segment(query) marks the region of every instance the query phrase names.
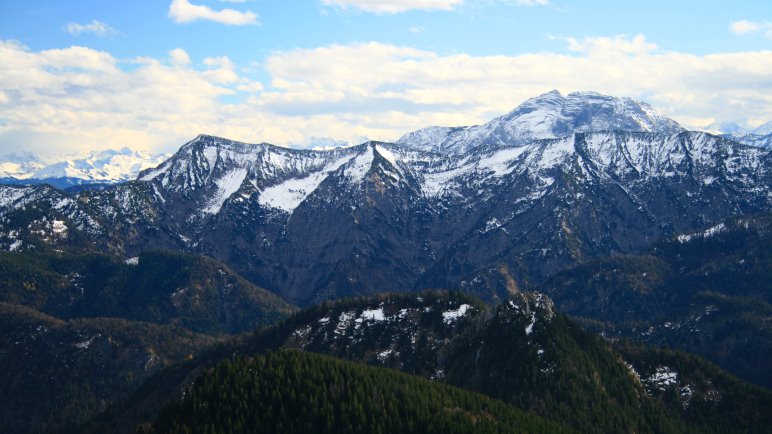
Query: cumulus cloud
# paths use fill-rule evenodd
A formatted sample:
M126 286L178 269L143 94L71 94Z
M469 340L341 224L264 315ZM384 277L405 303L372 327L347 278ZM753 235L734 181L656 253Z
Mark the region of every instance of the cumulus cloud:
M258 15L250 11L241 12L233 9L224 9L216 11L207 6L191 4L188 0L173 0L169 7L168 15L175 23L184 24L202 20L206 20L228 25L240 26L241 25L259 25Z
M117 59L108 53L78 46L59 50L33 51L14 42L0 41L0 120L0 152L53 144L70 147L66 151L122 146L169 151L202 132L244 141L313 146L356 142L364 137L392 141L406 132L429 125L466 125L484 122L513 109L524 100L555 88L564 93L585 90L643 99L683 124L695 127L706 125L717 119L757 125L772 119L772 83L769 79L770 51L694 55L666 50L639 36L564 38L568 53L534 53L506 56L441 55L431 51L372 42L291 50L273 54L259 63L260 74L270 78L262 83L243 75L250 74L226 56L192 60L183 49L172 50L165 59Z
M757 22L745 20L741 20L730 23L730 30L737 35L743 35L752 33L763 32L768 39L772 39L772 23L768 22Z
M124 62L104 52L78 46L56 50L33 51L15 42L0 41L0 58L4 59L0 69L0 90L11 100L0 108L0 149L8 151L22 147L45 153L71 152L85 149L117 148L123 146L151 150L164 144L166 136L178 141L196 131L204 131L221 121L217 98L235 93L230 87L219 85L217 79L209 76L221 70L217 64L200 71L185 65L190 59L181 49L170 52L171 63L146 57Z
M76 36L84 33L90 33L101 37L115 35L119 33L116 30L107 24L97 20L93 20L87 24L81 24L72 22L67 24L64 28L64 31Z
M169 50L169 54L171 61L173 65L184 66L188 65L192 62L188 54L183 48L177 48L170 51Z
M479 122L510 110L525 99L553 88L565 91L595 90L611 94L644 98L687 124L711 117L740 120L749 117L772 118L772 100L766 65L772 63L772 52L717 54L702 56L663 51L640 35L635 37L566 38L568 44L577 54L534 53L515 56L470 56L465 54L441 56L431 52L375 43L324 47L308 50L296 50L275 55L267 60L266 67L273 80L274 91L265 93L262 100L272 111L311 115L321 108L352 112L358 110L369 112L397 110L405 116L404 121L454 125ZM467 118L457 119L462 112Z

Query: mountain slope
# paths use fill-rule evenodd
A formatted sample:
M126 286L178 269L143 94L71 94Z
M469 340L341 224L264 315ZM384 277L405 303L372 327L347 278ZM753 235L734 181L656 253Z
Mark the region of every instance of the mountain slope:
M557 305L569 314L598 321L592 327L608 336L624 336L639 341L678 348L704 356L746 380L768 387L772 386L772 371L765 361L771 356L772 330L769 325L772 295L772 215L762 215L735 218L698 232L679 236L657 244L645 256L623 256L592 261L557 273L538 288L553 297Z
M163 367L190 358L221 338L211 336L249 331L278 322L296 310L277 296L253 285L216 260L171 252L147 252L126 260L101 254L77 254L62 252L0 253L0 383L0 432L56 432L71 428L86 421L137 388L145 378L159 372Z
M105 255L52 253L48 254L16 253L0 253L0 301L26 305L63 319L109 317L180 326L196 332L214 335L236 333L275 323L293 312L294 308L275 295L253 285L234 273L225 265L212 259L168 252L146 252L125 261Z
M679 420L697 421L696 412L711 408L717 420L742 432L756 430L763 432L766 417L760 407L753 406L756 417L743 421L734 411L724 410L722 399L714 400L702 384L712 382L710 375L693 384L693 394L670 401L665 407L653 402L661 391L645 377L642 381L627 363L643 367L636 357L622 358L603 342L554 310L551 300L539 294L520 294L510 301L489 310L461 299L452 301L436 295L427 296L421 301L405 298L354 305L341 303L305 321L295 325L293 334L284 345L398 369L483 393L572 426L584 432L683 432L688 430ZM725 385L719 391L729 400L742 383L715 369L711 375L720 375ZM770 393L751 388L739 394L770 402ZM664 367L673 360L655 358ZM685 367L681 375L691 378L691 371ZM672 393L674 385L668 384L661 389ZM712 432L710 427L701 427L700 432ZM602 409L595 406L604 402Z
M152 426L139 432L152 433L199 432L212 425L211 433L248 432L305 433L446 433L457 432L494 433L561 433L569 430L481 395L388 370L370 367L313 354L288 351L282 351L251 359L240 359L219 365L214 371L199 379L182 401L168 406Z
M478 146L484 145L511 146L524 145L535 140L566 137L576 133L610 131L648 132L668 135L680 133L684 129L674 121L660 114L648 104L628 98L619 98L603 95L593 92L577 92L563 96L556 90L528 100L509 113L482 125L467 127L429 127L405 135L396 142L412 148L451 154L463 154Z
M63 321L26 307L0 302L0 428L3 432L24 433L53 432L85 422L136 388L146 378L161 371L164 367L183 360L215 342L213 338L178 328L116 319L82 319Z
M704 362L696 363L694 371L671 358L658 359L656 353L647 359L622 356L600 338L584 330L576 323L554 310L550 299L538 294L521 294L494 309L460 293L429 292L417 295L385 296L328 303L303 311L281 324L202 355L190 363L172 368L147 382L126 404L111 411L89 431L123 432L149 417L164 403L176 397L197 378L225 359L261 354L268 350L282 348L300 349L391 368L480 392L588 432L688 432L693 428L700 432L714 432L713 428L691 423L697 419L697 411L714 411L713 417L723 426L734 427L728 432L762 432L770 421L764 410L772 395L767 391L747 385L714 367L706 370ZM627 363L633 364L648 376L650 362L680 370L675 373L693 387L692 395L662 402L656 376L641 378ZM744 402L758 402L740 413L722 400L736 398ZM661 390L672 395L676 383L666 383ZM680 353L673 357L681 361Z
M768 409L772 407L772 393L767 389L763 389L739 380L735 377L724 372L714 365L696 356L677 351L636 344L626 341L621 341L614 344L614 348L630 365L632 372L641 382L650 396L666 408L676 409L681 419L700 432L766 432L771 421Z

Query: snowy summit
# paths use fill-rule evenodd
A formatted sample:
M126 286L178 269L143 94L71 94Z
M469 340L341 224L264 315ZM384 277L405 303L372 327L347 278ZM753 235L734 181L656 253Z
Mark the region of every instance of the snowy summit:
M501 145L524 145L534 140L565 137L577 132L620 131L647 132L670 135L678 133L684 130L677 122L661 114L647 103L628 98L622 98L604 95L594 92L576 92L563 96L556 89L548 93L529 99L509 113L482 125L466 127L430 127L406 134L396 143L424 150L453 154L462 154L475 147L488 144Z

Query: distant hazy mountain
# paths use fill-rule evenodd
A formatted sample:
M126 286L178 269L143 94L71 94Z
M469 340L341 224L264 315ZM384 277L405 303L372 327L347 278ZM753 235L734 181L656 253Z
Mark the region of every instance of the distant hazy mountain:
M749 132L738 124L734 122L715 122L703 128L703 130L712 134L721 135L728 134L732 134L743 135L749 133Z
M556 90L528 100L509 113L482 125L467 127L429 127L407 134L396 142L417 149L454 154L461 154L479 145L504 145L508 146L523 145L535 140L565 137L578 132L618 131L647 132L671 135L684 130L677 122L662 115L649 105L629 98L620 98L603 95L593 92L578 92L563 96Z
M29 177L37 171L42 169L46 166L46 162L42 160L37 156L29 152L17 152L9 154L0 157L0 178L5 177L10 177L18 179L24 179Z
M772 134L772 121L770 121L760 126L753 130L753 134L760 135L767 135Z
M133 180L141 170L156 166L166 159L168 155L154 155L125 148L119 151L111 150L94 152L82 157L71 156L65 157L40 157L28 152L14 153L0 157L0 182L16 184L31 184L48 183L59 188L64 188L75 185L99 183L110 184Z
M716 122L702 129L712 134L721 136L747 145L761 147L772 148L772 121L764 124L752 130L748 130L743 128L736 123L732 122Z
M703 128L703 131L718 135L730 135L741 136L751 134L761 136L772 134L772 120L754 129L746 129L734 122L715 122Z

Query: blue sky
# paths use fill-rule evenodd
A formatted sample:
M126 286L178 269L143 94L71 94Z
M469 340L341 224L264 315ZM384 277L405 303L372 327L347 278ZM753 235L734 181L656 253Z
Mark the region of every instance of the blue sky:
M245 0L164 0L121 2L88 1L0 0L0 154L22 149L51 153L127 147L155 151L171 151L199 133L216 134L239 140L301 146L355 143L366 138L392 140L407 131L429 125L462 125L482 122L512 109L526 99L556 88L565 93L584 89L643 99L690 128L716 121L735 121L750 129L772 119L772 1L648 1L644 2L533 0Z

